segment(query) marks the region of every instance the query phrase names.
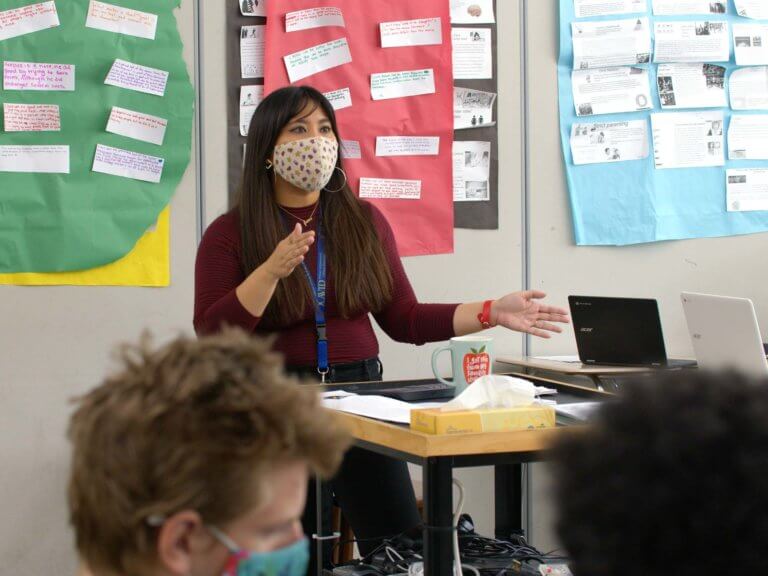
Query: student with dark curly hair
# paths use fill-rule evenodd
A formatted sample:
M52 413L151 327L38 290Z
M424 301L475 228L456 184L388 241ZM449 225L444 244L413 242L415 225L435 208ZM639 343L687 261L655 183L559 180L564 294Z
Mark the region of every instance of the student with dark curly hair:
M556 448L558 530L563 543L571 557L574 576L693 576L724 574L768 574L768 385L732 373L716 374L693 372L667 376L651 384L628 387L622 399L603 408L590 428L571 435Z

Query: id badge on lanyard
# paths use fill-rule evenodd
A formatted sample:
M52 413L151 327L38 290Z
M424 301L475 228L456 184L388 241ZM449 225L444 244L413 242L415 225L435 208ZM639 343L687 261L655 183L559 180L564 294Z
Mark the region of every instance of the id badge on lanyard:
M322 214L318 213L318 218L316 247L317 251L317 281L314 280L305 262L302 262L302 267L312 290L315 313L317 344L317 370L324 384L329 370L325 309L326 305L326 273L327 265L322 228Z

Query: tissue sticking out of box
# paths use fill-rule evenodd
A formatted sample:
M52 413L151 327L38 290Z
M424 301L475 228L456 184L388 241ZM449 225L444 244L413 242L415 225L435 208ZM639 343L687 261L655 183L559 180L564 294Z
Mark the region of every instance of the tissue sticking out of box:
M510 408L522 406L529 406L535 403L536 395L536 388L531 382L518 378L499 375L487 375L479 378L466 388L467 389L450 402L443 404L440 410L444 412L453 411L501 408Z

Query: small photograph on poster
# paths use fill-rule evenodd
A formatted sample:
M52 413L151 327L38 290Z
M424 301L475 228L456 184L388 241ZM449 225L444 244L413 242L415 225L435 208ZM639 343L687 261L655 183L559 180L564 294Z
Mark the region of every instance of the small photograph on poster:
M451 24L490 24L495 23L493 4L493 0L450 0Z
M238 0L242 16L255 17L266 17L266 0Z
M490 200L490 166L491 142L467 141L455 141L453 147L454 184L454 202L473 202Z
M768 25L762 24L734 24L733 31L736 65L745 66L764 65L768 64Z
M454 130L459 130L475 128L494 125L493 116L493 106L497 97L496 93L483 91L460 87L454 87Z

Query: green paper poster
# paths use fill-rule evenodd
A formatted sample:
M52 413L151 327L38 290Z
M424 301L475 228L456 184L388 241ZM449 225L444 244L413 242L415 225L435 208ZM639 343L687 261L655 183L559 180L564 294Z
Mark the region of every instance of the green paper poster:
M55 0L58 25L19 35L0 30L0 62L4 81L0 96L0 107L4 110L0 144L0 273L27 272L59 272L89 269L109 263L126 255L167 206L190 161L194 92L182 54L183 48L174 13L181 0L112 0L98 4L98 28L86 26L91 0ZM7 158L13 146L69 146L69 173L14 172L22 163ZM110 159L126 171L125 158L137 162L149 156L163 168L158 183L92 171L97 145L128 151ZM17 66L16 62L75 65L75 90L33 90L28 79L29 66ZM123 82L131 83L132 65L153 68L155 77L168 73L164 96L104 84L117 59L122 60ZM117 134L105 131L114 106L136 113L132 120L154 117L154 143L138 139L124 128ZM7 105L45 105L48 112L57 107L59 119L46 117L58 131L19 131L18 110L42 109ZM39 0L3 0L0 12L40 4ZM52 18L41 13L54 3L49 1L37 8L41 18ZM154 40L147 32L157 16ZM162 145L157 135L167 120ZM41 20L29 20L29 29ZM12 82L8 72L14 66ZM152 89L158 91L156 77Z

